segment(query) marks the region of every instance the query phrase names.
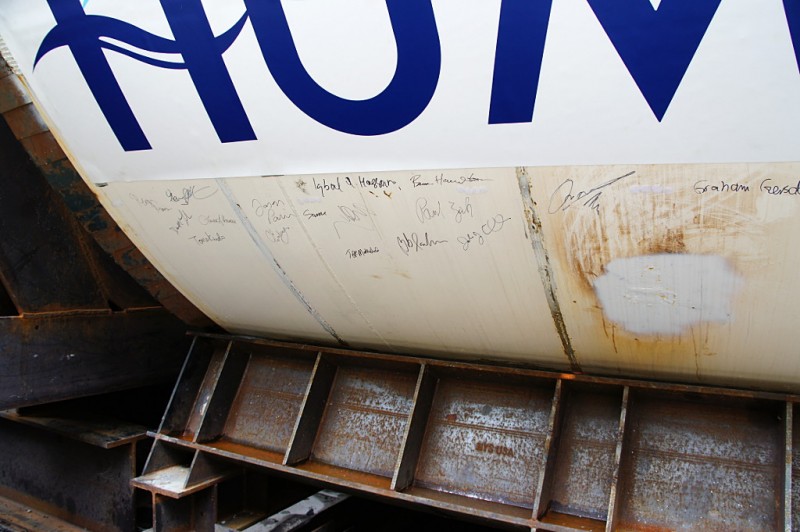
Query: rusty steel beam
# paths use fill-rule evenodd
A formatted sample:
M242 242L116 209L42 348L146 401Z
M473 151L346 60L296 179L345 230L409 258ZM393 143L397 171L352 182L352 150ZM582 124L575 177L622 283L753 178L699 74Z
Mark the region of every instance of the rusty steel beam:
M20 145L15 140L8 126L0 122L0 179L3 183L0 192L0 277L16 307L22 314L70 309L107 309L107 303L94 279L90 265L82 250L76 243L80 239L77 224L70 224L65 212L61 212L56 197Z
M158 447L170 450L152 458L148 482L167 481L176 466L189 478L199 455L205 464L235 462L310 483L379 498L401 505L423 507L504 528L555 531L639 529L780 529L791 525L797 512L796 418L790 405L800 398L784 394L596 377L370 353L237 337L205 335L197 338L161 429L154 435ZM205 422L214 429L197 438Z
M97 312L0 318L0 409L13 408L143 386L173 378L179 369L186 347L185 325L162 309L154 309L121 313Z
M89 530L99 532L112 531L135 532L135 516L134 493L129 481L135 473L135 442L106 449L58 434L0 418L0 495Z
M208 327L214 324L167 281L132 243L108 214L93 193L81 178L33 105L21 80L13 73L4 60L0 57L0 111L12 132L49 184L60 196L71 213L102 249L106 253L159 303L186 323L196 327ZM7 143L2 143L3 151Z

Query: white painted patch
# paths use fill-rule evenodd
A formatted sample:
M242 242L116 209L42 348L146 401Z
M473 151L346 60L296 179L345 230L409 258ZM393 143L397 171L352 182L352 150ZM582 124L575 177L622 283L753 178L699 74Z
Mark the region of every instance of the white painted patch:
M661 0L650 0L650 2L655 10L658 10L659 6L660 6Z
M679 335L692 325L702 322L730 322L732 313L732 299L741 282L740 278L730 267L726 259L715 255L673 254L639 256L614 260L605 266L606 273L594 281L594 288L606 317L633 334L654 334Z

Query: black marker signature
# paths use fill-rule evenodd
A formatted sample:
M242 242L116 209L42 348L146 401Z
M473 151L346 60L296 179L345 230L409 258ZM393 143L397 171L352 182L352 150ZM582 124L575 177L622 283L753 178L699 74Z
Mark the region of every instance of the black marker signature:
M570 207L582 201L582 206L588 207L592 210L599 213L600 204L599 201L604 189L617 182L634 174L635 170L624 175L614 178L588 190L579 191L573 195L574 181L569 178L562 182L551 195L549 204L548 213L553 214L560 211L565 211Z

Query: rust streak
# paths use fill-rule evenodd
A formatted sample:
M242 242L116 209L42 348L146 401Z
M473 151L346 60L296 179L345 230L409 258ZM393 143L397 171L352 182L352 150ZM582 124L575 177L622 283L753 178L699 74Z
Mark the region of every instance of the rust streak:
M539 266L539 271L556 330L560 338L564 352L569 361L572 371L577 372L582 371L571 343L557 296L555 282L551 264L544 243L541 222L534 208L534 203L530 194L528 174L524 167L517 167L517 176L526 216L531 229L531 244Z

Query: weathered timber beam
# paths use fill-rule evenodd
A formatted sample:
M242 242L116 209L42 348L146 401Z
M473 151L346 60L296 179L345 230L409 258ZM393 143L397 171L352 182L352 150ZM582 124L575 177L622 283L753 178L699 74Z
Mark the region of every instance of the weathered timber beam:
M174 378L177 374L188 346L184 324L162 309L154 309L122 313L79 313L0 318L0 409L20 407L138 387Z

